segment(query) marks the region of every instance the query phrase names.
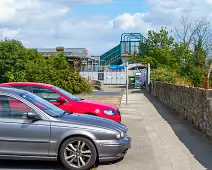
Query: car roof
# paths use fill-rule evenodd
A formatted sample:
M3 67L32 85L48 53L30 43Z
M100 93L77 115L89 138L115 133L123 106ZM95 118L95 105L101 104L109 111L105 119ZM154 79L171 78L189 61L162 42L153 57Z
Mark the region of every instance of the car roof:
M29 82L12 82L8 83L4 83L0 84L0 86L42 86L49 87L53 87L53 85L41 83Z

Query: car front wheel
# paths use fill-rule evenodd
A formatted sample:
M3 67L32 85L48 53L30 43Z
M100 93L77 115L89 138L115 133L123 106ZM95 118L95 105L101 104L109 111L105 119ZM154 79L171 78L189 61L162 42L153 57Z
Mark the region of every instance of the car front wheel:
M93 143L89 140L85 138L81 137L74 137L68 139L62 143L59 153L60 160L61 162L67 169L72 170L87 170L91 168L95 164L97 156L97 152L95 147Z

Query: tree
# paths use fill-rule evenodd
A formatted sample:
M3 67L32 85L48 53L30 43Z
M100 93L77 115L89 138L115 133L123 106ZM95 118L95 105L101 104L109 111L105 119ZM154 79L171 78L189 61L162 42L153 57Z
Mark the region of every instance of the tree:
M144 64L150 63L151 64L151 68L155 69L160 67L164 67L168 68L179 67L176 65L180 65L181 60L173 56L174 39L173 37L169 36L169 34L165 27L160 30L160 32L150 31L149 30L148 35L146 43L141 43L140 47L143 52L142 54L136 54L131 57L130 62L140 62Z
M145 64L150 63L152 69L165 69L177 74L182 80L187 80L187 84L191 84L189 83L191 80L194 86L198 86L203 80L205 74L204 70L206 58L206 53L203 48L203 44L200 39L197 44L194 45L194 49L188 48L188 42L185 41L181 42L175 42L175 40L169 33L166 29L162 28L160 32L150 31L148 33L146 44L142 43L140 47L143 52L142 54L136 54L131 56L130 62L139 62ZM159 70L158 73L164 73L164 71Z
M63 53L58 55L54 55L51 57L45 57L40 53L36 50L30 50L24 47L20 41L14 40L4 39L6 40L0 42L0 63L1 61L0 70L0 83L13 82L24 82L22 81L46 83L58 86L72 93L84 93L82 92L90 93L92 90L91 85L81 77L79 73L73 72L73 68L69 66L66 58Z
M192 51L194 64L193 67L197 67L195 68L197 69L192 71L194 72L193 79L196 75L196 81L202 81L206 72L210 73L210 65L206 62L209 56L211 55L212 43L211 23L208 21L206 17L203 17L199 20L192 20L191 18L187 17L183 17L181 20L181 24L174 27L175 32L175 36L179 43L183 43L185 49L191 49ZM207 75L206 78L206 82L209 82L209 79Z
M207 19L206 17L203 17L199 20L193 20L189 17L182 17L180 24L177 25L173 27L175 36L177 41L180 43L182 42L187 49L192 48L201 40L202 42L203 49L206 50L211 49L212 45L211 38L211 30L210 23Z

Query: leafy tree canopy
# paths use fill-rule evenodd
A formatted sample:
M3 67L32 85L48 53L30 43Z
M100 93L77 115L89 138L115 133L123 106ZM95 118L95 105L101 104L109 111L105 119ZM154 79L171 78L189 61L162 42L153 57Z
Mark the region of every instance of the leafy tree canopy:
M131 56L130 62L137 63L150 64L152 69L159 69L154 75L156 81L158 78L163 77L163 81L169 83L174 81L169 78L173 75L171 74L166 75L165 70L169 70L168 71L178 75L176 79L185 79L189 82L191 81L193 86L199 86L203 80L205 73L204 69L206 64L206 60L207 54L203 49L201 40L197 42L193 49L187 47L188 45L183 42L176 42L174 38L170 35L166 28L161 28L160 32L149 31L146 43L141 43L140 48L144 53L140 54L135 54ZM168 76L166 81L166 76ZM158 75L161 73L162 75Z
M79 93L90 93L92 90L90 83L89 83L81 77L79 73L75 73L72 68L67 61L67 60L63 53L58 55L54 55L51 57L45 57L40 53L36 50L31 50L24 47L20 41L14 40L5 39L5 40L0 42L0 83L13 82L36 82L52 84L64 89L74 94Z

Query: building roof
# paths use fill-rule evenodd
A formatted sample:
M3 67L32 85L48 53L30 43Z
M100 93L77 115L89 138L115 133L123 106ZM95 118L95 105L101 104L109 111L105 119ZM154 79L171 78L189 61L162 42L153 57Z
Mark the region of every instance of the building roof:
M58 47L63 49L65 50L61 50L65 53L67 54L64 54L68 57L87 57L87 52L86 48L68 48ZM39 51L38 52L44 53L42 54L45 56L51 56L53 52L54 53L59 53L62 51L57 51L57 47L55 48L33 48Z
M64 52L80 53L84 53L83 54L86 52L86 48L64 48ZM35 48L40 52L57 52L56 48Z

